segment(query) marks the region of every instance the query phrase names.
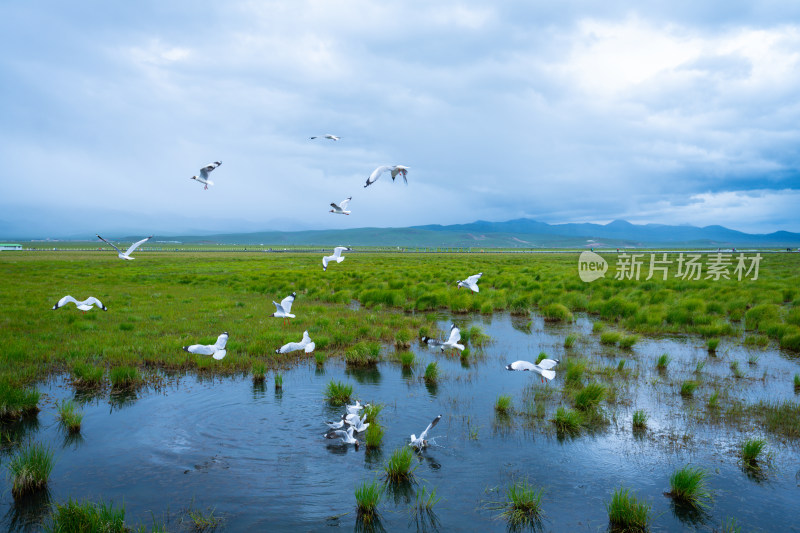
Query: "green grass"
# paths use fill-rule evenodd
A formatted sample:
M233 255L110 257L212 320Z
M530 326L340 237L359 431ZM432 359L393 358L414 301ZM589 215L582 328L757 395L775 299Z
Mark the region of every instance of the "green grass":
M573 333L569 333L565 338L564 343L564 348L568 349L573 347L573 346L577 340L577 335Z
M342 382L331 380L327 385L325 391L325 397L328 402L333 405L342 405L351 400L353 389L352 384L346 384Z
M280 373L275 373L274 380L274 386L276 390L282 390L283 386L283 375Z
M735 378L740 379L745 376L739 367L739 365L738 361L733 360L729 365L730 369L732 372Z
M579 432L584 421L583 417L579 411L564 408L563 406L559 406L552 420L558 432L569 434L576 434Z
M365 416L368 423L377 422L379 416L383 409L383 404L376 403L372 403L365 406L362 412L362 416Z
M38 412L38 403L40 396L38 391L24 387L15 386L6 381L0 381L0 420L7 421L34 414Z
M627 349L631 349L633 345L637 342L639 338L638 335L631 335L629 336L624 336L619 340L619 344L620 348Z
M574 401L576 408L582 411L586 411L597 407L602 400L606 397L607 391L607 387L601 383L593 382L588 384L576 393Z
M429 491L427 489L424 485L416 492L416 504L415 506L418 511L422 511L431 512L436 504L442 499L437 495L435 488Z
M656 364L657 369L662 371L666 369L671 359L666 352L658 357Z
M762 439L749 439L740 444L740 456L745 467L752 468L758 467L766 446L766 440Z
M792 441L796 441L800 440L800 403L793 401L784 401L782 402L760 402L753 407L754 411L758 417L762 419L765 429L771 433Z
M718 409L719 407L719 396L720 394L718 390L715 390L709 397L707 404L710 409Z
M506 500L505 509L501 516L507 519L511 528L519 528L536 524L541 518L543 513L541 503L543 493L543 489L538 489L529 484L527 480L522 480L514 483L506 488Z
M593 333L598 333L602 332L605 328L605 324L601 322L598 321L593 323L592 332Z
M632 425L634 429L638 430L642 430L646 429L647 425L648 416L644 410L636 410L633 414L632 421Z
M52 451L45 444L33 443L22 447L8 462L7 466L12 485L11 492L15 499L42 489L46 487L55 462Z
M606 504L610 523L613 529L620 531L627 531L632 532L647 531L651 520L651 506L645 502L641 501L636 497L635 493L631 493L629 489L619 488L612 495L611 501Z
M326 360L326 356L324 352L320 351L315 351L314 353L316 365L319 367L323 366Z
M119 367L112 368L108 375L112 385L112 389L121 390L134 388L142 384L143 380L138 368L127 366L117 366Z
M385 476L388 481L394 483L399 483L411 481L414 476L414 471L417 466L413 464L414 454L410 446L402 446L394 451L389 459L384 465Z
M510 412L512 404L512 397L508 395L500 395L496 400L494 408L497 413L502 414L506 414Z
M585 360L575 360L571 359L566 362L564 376L565 385L571 387L577 387L581 385L587 363Z
M424 377L425 382L430 384L434 384L438 382L439 376L439 370L437 362L434 361L428 364L425 370Z
M701 468L687 465L682 468L674 472L670 477L670 484L671 490L670 494L676 501L696 507L708 508L711 497L711 493L707 486L708 472Z
M56 533L76 532L97 533L124 533L131 530L124 525L125 511L124 507L117 509L111 504L107 504L103 502L95 503L88 501L80 502L71 498L65 503L56 503L47 523L45 527L45 531Z
M374 342L360 342L349 349L345 351L345 360L348 365L358 367L364 367L373 366L382 360L380 343Z
M800 374L795 374L793 378L794 387L795 391L796 391L800 390Z
M694 397L693 396L698 384L696 381L690 380L684 380L681 385L680 392L681 396L688 398Z
M719 338L710 338L707 342L707 349L709 353L715 353L719 344L720 340Z
M602 331L600 338L600 343L606 345L614 345L618 343L622 337L622 333L615 331Z
M543 306L540 311L545 321L552 322L572 321L573 316L567 307L559 303L554 303Z
M219 517L214 515L215 510L214 508L210 508L205 511L194 508L190 508L187 513L187 517L191 524L191 529L195 531L210 531L215 529L222 524L222 519Z
M377 449L381 447L384 434L384 429L378 421L371 421L369 426L366 431L365 440L367 449Z
M402 367L408 369L413 367L416 361L416 357L414 353L410 351L403 351L398 354L398 359L400 362Z
M74 402L67 400L60 402L57 406L59 423L71 434L80 432L83 414L78 411Z
M377 516L377 509L383 498L385 490L384 485L375 481L368 483L365 480L361 485L356 488L355 493L357 513L357 518L367 524L373 523Z
M103 368L92 364L79 362L74 364L71 369L71 375L73 386L79 389L95 389L101 387L105 372Z
M252 373L252 379L254 383L264 383L266 376L266 364L261 361L255 361L252 365L251 371Z

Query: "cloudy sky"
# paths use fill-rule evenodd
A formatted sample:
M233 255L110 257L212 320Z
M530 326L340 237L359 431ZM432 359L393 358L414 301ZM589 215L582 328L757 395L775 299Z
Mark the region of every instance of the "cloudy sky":
M313 1L153 1L1 2L4 27L0 35L0 173L0 236L180 233L441 224L529 217L550 223L628 221L699 225L720 224L746 232L800 231L800 3L770 0L624 2L614 1ZM362 186L372 169L383 164L409 165L408 187L384 177L367 189ZM221 159L208 192L190 179L204 164ZM353 196L349 218L328 213L329 203ZM342 136L339 142L307 138L327 132Z

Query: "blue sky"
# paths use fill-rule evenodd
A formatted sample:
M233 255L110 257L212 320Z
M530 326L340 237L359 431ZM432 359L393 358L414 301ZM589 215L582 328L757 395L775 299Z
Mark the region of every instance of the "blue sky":
M3 2L0 7L5 30L0 34L0 158L0 236L161 234L462 223L528 217L551 223L626 220L636 223L719 224L747 232L800 231L800 4L776 1L640 2L297 1L275 2ZM384 177L366 190L362 187L371 170L384 163L410 166L408 187ZM222 159L208 191L188 179L204 164ZM328 203L352 196L350 217L329 214ZM342 136L339 142L307 139L327 132Z

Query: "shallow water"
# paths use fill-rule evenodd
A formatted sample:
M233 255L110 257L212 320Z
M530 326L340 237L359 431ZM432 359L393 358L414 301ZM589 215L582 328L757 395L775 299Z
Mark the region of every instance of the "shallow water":
M50 480L49 494L15 505L7 478L2 480L3 526L11 530L35 529L48 502L72 498L125 502L127 524L165 522L170 530L179 529L186 509L213 510L229 531L313 531L356 526L354 488L364 480L380 479L383 463L395 448L408 444L409 433L419 434L435 415L444 415L432 433L437 444L417 456L416 485L408 491L394 491L380 508L382 524L388 531L423 529L409 509L419 487L434 488L442 499L434 508L441 531L503 531L507 526L491 508L512 481L523 478L545 489L543 531L602 531L609 525L605 505L616 488L624 485L652 504L654 531L711 530L732 516L745 531L798 530L796 515L800 498L800 455L797 444L784 445L766 435L775 460L765 479L751 479L737 463L736 446L743 438L764 435L758 428L737 428L699 422L686 411L701 409L712 385L700 386L694 400L684 400L676 391L683 379L693 379L697 360L705 360L704 380L747 402L795 398L790 376L800 370L798 361L775 349L760 350L721 344L716 359L708 356L702 339L689 337L643 338L630 350L602 347L591 333L592 321L583 315L564 327L499 315L492 317L455 317L461 328L478 323L493 340L469 365L414 344L419 366L412 375L389 361L370 371L352 371L340 361L328 361L321 371L309 360L283 373L283 392L275 392L271 374L264 387L255 386L249 377L225 378L171 377L158 389L143 390L131 397L81 399L84 416L81 436L67 439L55 420L55 401L75 395L63 378L38 386L43 395L38 422L21 429L23 437L50 444L58 459ZM511 394L516 409L522 412L526 387L561 388L563 375L544 385L530 372L507 372L503 365L518 359L534 360L540 350L562 361L579 356L616 367L620 358L635 375L618 391L616 403L604 407L610 424L598 431L573 438L558 438L547 420L535 422L520 414L498 418L493 406L498 394ZM326 441L324 420L336 419L344 409L327 406L322 391L330 379L352 382L357 399L386 404L380 416L385 431L383 451L376 453ZM670 473L689 462L710 469L714 500L703 514L676 510L668 496ZM437 387L427 386L420 377L427 362L438 360L443 377ZM644 409L650 414L646 435L636 437L630 430L633 410ZM655 358L666 351L672 358L666 373L655 371ZM570 350L562 346L568 332L580 332L582 339ZM728 365L737 359L746 377L734 379ZM562 402L557 392L545 418ZM760 356L754 367L746 362L753 352Z

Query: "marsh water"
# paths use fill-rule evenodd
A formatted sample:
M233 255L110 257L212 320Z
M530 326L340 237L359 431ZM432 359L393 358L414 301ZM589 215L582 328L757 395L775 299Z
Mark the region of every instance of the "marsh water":
M329 360L319 369L311 358L283 371L283 391L275 391L271 373L263 386L254 385L250 377L165 376L162 386L145 388L127 396L78 396L64 377L39 384L42 411L36 421L14 428L17 441L33 440L48 443L57 458L47 493L15 503L6 477L2 481L3 527L12 530L39 530L50 503L74 498L125 504L127 524L163 523L169 530L190 529L183 519L188 509L214 513L226 531L336 531L356 528L354 488L363 482L382 478L382 465L394 449L407 445L411 433L419 434L435 415L442 414L442 422L431 431L435 444L416 456L415 485L390 491L378 511L385 530L502 531L508 526L494 506L503 501L505 488L520 478L544 489L542 531L596 531L608 528L606 505L615 489L626 486L653 506L653 531L715 530L731 517L746 531L795 531L800 529L800 454L796 443L784 443L747 424L733 427L701 419L704 401L712 387L745 401L796 399L790 377L800 370L799 361L775 348L751 349L723 339L716 357L709 357L701 337L641 338L631 351L601 346L589 318L580 315L573 324L555 326L499 314L492 317L456 316L458 326L480 325L493 341L482 350L473 349L469 364L413 343L418 365L410 372L388 360L369 370L348 369L342 360ZM602 405L609 424L572 438L557 435L549 421L556 405L569 405L556 391L542 419L525 415L526 404L537 388L562 388L563 374L547 385L531 372L506 372L504 365L518 359L534 360L541 351L563 362L575 356L616 367L622 358L633 377L621 381L612 404ZM344 410L326 404L323 389L332 378L354 384L354 399L385 405L379 417L386 431L381 452L327 441L324 421L336 419ZM702 513L676 507L667 495L670 473L688 463L708 469L714 498ZM738 461L737 446L745 437L766 437L773 462L763 476L748 475ZM80 437L67 437L56 422L56 401L77 398L84 416ZM432 517L414 514L415 493L423 487L440 497ZM694 399L686 400L677 393L681 380L696 377L697 361L705 361L703 382ZM429 361L438 361L442 376L437 386L426 385L421 376ZM649 412L648 429L636 435L631 430L631 416L637 408ZM512 396L515 413L497 416L493 405L500 394ZM655 359L664 352L673 358L665 374L655 371ZM564 349L564 338L573 331L581 338L571 349ZM745 376L734 379L728 365L737 359ZM441 328L446 329L450 317L442 316ZM3 463L14 449L4 448Z

